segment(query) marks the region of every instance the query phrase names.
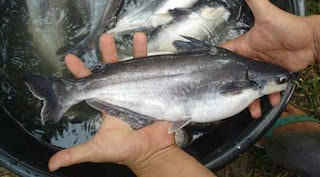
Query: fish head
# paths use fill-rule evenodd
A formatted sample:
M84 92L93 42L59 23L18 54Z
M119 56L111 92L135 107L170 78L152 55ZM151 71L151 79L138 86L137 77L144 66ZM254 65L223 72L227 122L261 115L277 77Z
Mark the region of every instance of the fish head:
M254 87L260 94L261 95L266 95L283 91L287 88L288 84L294 77L293 73L289 72L282 68L281 67L269 64L265 64L267 65L261 65L261 66L248 69L247 73L248 81L249 79L252 83Z

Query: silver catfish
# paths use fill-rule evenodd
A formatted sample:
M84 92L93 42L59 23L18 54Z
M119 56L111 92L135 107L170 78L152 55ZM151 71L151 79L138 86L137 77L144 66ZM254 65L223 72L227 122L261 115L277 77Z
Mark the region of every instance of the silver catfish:
M214 2L205 3L192 8L186 9L174 9L169 11L175 18L173 21L160 27L159 27L152 32L148 41L148 55L156 55L163 54L176 53L177 52L174 46L172 46L172 42L176 40L183 40L182 34L183 35L191 37L201 40L215 39L218 41L221 33L217 31L217 27L224 25L228 20L231 14L230 12L223 4ZM119 49L120 54L119 57L120 60L124 60L131 59L131 51L128 47L126 50Z
M193 6L198 0L179 0L181 1L173 0L166 0L162 1L156 0L151 0L147 1L138 1L136 5L128 4L126 5L135 7L133 8L127 7L127 11L120 15L119 19L116 24L114 28L108 30L108 33L112 34L121 33L119 34L129 31L139 29L153 29L159 26L170 22L174 18L167 12L171 9L178 8L188 8Z
M88 77L76 81L54 78L47 78L35 75L27 75L24 79L30 90L36 97L45 101L40 115L45 123L56 123L72 105L85 101L94 108L119 117L136 130L158 120L163 120L172 122L169 133L175 132L191 122L205 123L216 121L230 117L242 111L254 100L265 95L285 90L289 82L293 77L291 73L278 66L265 63L244 57L222 48L213 46L193 38L184 37L190 41L175 41L173 44L180 53L145 57L138 60L130 60L106 65L98 72Z
M65 54L71 52L79 56L87 57L85 59L96 59L100 58L96 55L100 35L104 32L107 25L114 17L116 12L120 6L123 0L75 0L77 1L72 1L73 7L68 9L70 14L74 16L78 16L76 14L72 14L72 9L77 9L81 13L84 18L82 20L82 27L76 26L79 24L71 24L68 28L69 31L76 32L73 36L68 39L68 43L64 46L60 48L56 51L56 55Z
M28 20L28 29L32 34L33 41L36 48L50 64L53 67L60 70L62 62L60 62L61 56L71 52L79 56L81 56L86 53L94 54L92 58L97 60L98 57L95 56L95 50L97 48L99 37L103 32L108 24L115 14L122 1L123 0L77 0L69 1L41 0L43 1L35 0L28 0L26 2L30 18Z
M220 4L216 3L202 5L196 9L188 9L180 10L182 9L177 9L170 11L173 13L178 13L179 18L169 24L160 27L152 34L148 43L148 53L169 52L173 53L177 50L172 46L172 42L176 40L183 40L182 35L186 35L195 38L199 40L204 40L209 38L218 37L218 35L215 30L219 26L227 22L230 16L230 11Z

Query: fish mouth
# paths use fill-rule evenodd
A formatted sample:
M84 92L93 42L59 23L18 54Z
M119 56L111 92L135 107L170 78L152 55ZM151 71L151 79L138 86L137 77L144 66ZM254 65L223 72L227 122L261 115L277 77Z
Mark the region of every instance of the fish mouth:
M269 83L267 84L261 89L259 89L259 94L262 95L267 95L275 93L281 92L287 89L289 85L289 82L285 83L279 85L278 83L274 81L269 81L271 82L267 82Z

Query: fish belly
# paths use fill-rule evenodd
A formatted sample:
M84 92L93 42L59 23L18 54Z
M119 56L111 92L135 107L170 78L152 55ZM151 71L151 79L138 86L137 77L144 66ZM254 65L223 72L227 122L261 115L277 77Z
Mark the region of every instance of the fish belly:
M189 108L192 112L192 122L201 122L199 123L211 122L221 120L235 115L247 108L250 103L261 96L258 91L250 89L245 89L241 93L233 95L225 95L217 93L216 94L206 95L206 98L195 101L193 103Z

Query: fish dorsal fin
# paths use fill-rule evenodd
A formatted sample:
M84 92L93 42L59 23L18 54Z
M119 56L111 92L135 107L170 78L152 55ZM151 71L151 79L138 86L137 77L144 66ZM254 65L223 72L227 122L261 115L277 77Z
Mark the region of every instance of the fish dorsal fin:
M175 40L172 44L176 49L179 53L192 52L206 51L210 51L210 50L213 46L204 42L191 37L180 35L184 38L188 40L189 41Z
M181 129L187 125L189 122L190 124L191 118L187 118L189 119L176 120L178 121L171 122L171 124L168 130L169 135L170 134L175 132Z
M192 13L192 10L191 9L183 8L174 8L176 9L169 10L169 12L174 18L178 18L184 15L188 15Z

